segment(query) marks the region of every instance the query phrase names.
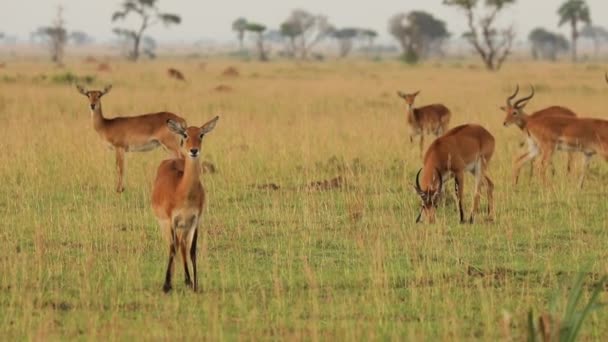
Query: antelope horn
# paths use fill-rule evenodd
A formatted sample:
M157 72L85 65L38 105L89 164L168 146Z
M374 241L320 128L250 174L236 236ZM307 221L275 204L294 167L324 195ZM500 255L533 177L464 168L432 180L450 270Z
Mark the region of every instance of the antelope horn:
M506 103L507 107L509 107L511 106L511 102L517 95L519 91L519 86L517 83L515 91L512 95L507 98Z
M608 83L608 72L605 73L605 78Z
M423 192L420 186L419 181L419 176L422 170L422 167L418 172L416 176L416 190L420 193L422 193Z
M527 97L520 99L514 104L514 107L520 109L527 104L528 101L534 97L535 93L534 87L531 84L530 86L531 90L531 94Z

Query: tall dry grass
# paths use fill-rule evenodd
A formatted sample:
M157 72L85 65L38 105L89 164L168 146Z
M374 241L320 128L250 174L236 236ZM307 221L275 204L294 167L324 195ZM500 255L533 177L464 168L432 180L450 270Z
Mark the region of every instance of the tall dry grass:
M528 310L542 310L561 284L569 284L584 263L592 266L585 284L608 272L606 181L608 165L595 157L584 190L576 190L576 177L565 175L565 156L556 154L557 173L546 187L524 176L516 188L511 182L511 159L518 150L522 134L515 128L502 128L503 115L498 108L517 82L534 84L538 92L529 110L555 104L567 105L584 116L605 117L608 86L602 79L605 66L554 64L511 64L497 74L451 62L410 68L394 62L258 63L211 60L203 71L195 61L175 60L139 63L112 63L112 72L97 74L92 66L72 60L67 68L76 75L96 75L95 88L111 82L115 88L102 101L106 117L170 110L184 116L191 124L199 124L219 113L218 127L203 143L203 158L216 166L219 172L202 176L209 198L199 237L200 293L193 294L181 284L181 268L176 268L175 291L167 296L160 292L168 253L150 209L150 187L158 164L167 155L161 151L127 154L126 193L114 194L114 159L93 130L85 100L72 86L50 80L64 71L42 63L10 63L0 74L0 146L2 153L0 199L0 334L7 339L62 339L82 337L100 339L324 339L493 340L509 336L520 340L526 335ZM496 222L459 225L455 205L449 197L439 210L437 225L414 225L419 203L412 189L413 178L421 163L416 144L409 144L403 106L394 91L420 89L419 104L442 102L453 111L452 126L470 121L482 124L496 136L497 147L490 171L496 186ZM593 340L608 336L607 311L596 311L584 323L582 337ZM310 190L305 185L342 176L346 184L342 189ZM167 66L177 66L191 83L185 84L166 78ZM221 78L221 71L232 64L240 71L240 78ZM465 179L465 209L470 207L472 181ZM213 91L219 85L227 85L232 91Z

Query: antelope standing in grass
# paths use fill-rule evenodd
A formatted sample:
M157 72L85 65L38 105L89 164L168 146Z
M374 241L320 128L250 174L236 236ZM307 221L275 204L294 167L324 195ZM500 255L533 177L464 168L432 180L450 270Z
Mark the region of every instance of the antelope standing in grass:
M513 104L512 102L519 92L519 85L517 85L514 93L506 99L506 106L499 108L507 114L503 124L507 126L514 124L525 133L524 126L523 128L524 122L522 118L526 117L529 119L536 119L544 117L561 116L576 117L577 115L571 110L567 108L559 106L551 106L535 112L529 115L524 112L524 108L528 103L528 102L534 95L533 93L527 97L522 98L518 100ZM523 165L517 168L516 168L513 175L515 184L518 183L520 169L526 162L531 162L530 169L530 177L533 175L533 162L537 155L533 153L533 150L527 145L527 151L515 157L514 160L515 165ZM572 166L573 152L568 152L567 172L570 173Z
M545 116L533 118L527 116L520 110L513 110L507 113L505 125L517 122L527 135L527 141L529 150L525 158L516 162L514 169L515 175L528 159L533 159L540 154L541 158L540 171L543 182L546 185L546 168L555 150L574 152L581 152L585 155L582 173L578 184L579 188L582 188L591 157L598 153L608 161L608 121L599 119L587 118L580 118L569 116ZM534 96L534 89L532 88L530 99Z
M466 171L472 173L475 179L473 204L469 221L473 223L474 215L478 210L480 197L480 190L482 185L486 187L488 202L488 214L491 219L493 212L493 191L494 185L487 173L488 165L494 152L495 144L494 138L484 127L474 124L465 124L451 129L432 143L427 150L424 157L424 166L417 172L415 188L422 200L422 209L415 222L420 222L423 215L428 219L429 223L434 223L436 208L441 194L444 181L453 176L455 180L455 186L461 223L465 222L462 200L464 189L464 175Z
M169 245L169 260L163 288L163 292L169 292L172 287L171 283L174 258L178 248L181 253L185 272L185 283L196 291L198 286L196 260L196 255L198 228L203 207L205 203L205 193L199 178L201 171L201 164L199 160L203 136L213 130L219 118L217 116L200 127L187 127L180 122L169 119L166 124L169 130L180 139L181 152L184 158L164 160L158 168L152 196L152 207L161 229L162 233ZM189 255L192 264L193 282L190 276L187 259Z
M407 113L407 119L411 130L410 137L410 142L412 142L415 136L420 135L420 153L422 156L424 145L424 134L433 134L438 137L448 129L451 113L449 109L442 104L434 104L416 108L414 108L414 102L420 91L410 94L406 94L399 91L398 90L397 95L405 100Z
M101 98L111 90L111 85L106 86L102 91L94 90L87 91L82 86L77 85L77 91L88 98L93 121L94 128L99 135L116 154L116 164L118 176L115 190L119 193L124 191L123 179L124 175L125 152L142 151L148 151L162 145L166 149L172 152L175 156L179 156L179 141L166 125L167 120L170 119L185 125L185 120L172 113L166 112L161 112L129 117L104 118L102 111Z

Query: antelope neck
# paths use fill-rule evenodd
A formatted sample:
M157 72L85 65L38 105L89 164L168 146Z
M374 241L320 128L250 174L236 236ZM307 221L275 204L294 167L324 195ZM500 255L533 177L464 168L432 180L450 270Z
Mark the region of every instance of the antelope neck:
M99 131L104 127L106 119L104 117L102 113L102 106L100 101L94 110L93 108L91 111L93 122L94 128L98 131Z
M184 166L184 172L179 184L177 188L181 191L187 192L194 188L197 183L200 182L199 178L201 170L200 162L198 158L193 159L188 156L184 158L185 163Z

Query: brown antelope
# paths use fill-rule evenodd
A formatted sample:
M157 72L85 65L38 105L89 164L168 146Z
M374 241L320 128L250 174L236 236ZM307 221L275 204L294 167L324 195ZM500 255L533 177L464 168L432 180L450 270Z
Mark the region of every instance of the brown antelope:
M410 142L412 142L415 136L420 135L420 153L422 156L424 145L424 134L434 134L435 136L439 136L447 130L451 116L450 110L442 104L434 104L416 108L414 108L414 102L420 91L410 94L406 94L399 91L398 90L397 95L405 100L407 111L407 119L411 130L410 137Z
M175 156L179 156L179 141L166 125L167 120L170 119L185 124L185 120L172 113L166 112L161 112L129 117L104 118L102 111L101 98L111 90L111 85L106 86L102 91L92 90L87 91L82 86L76 85L78 91L88 98L93 121L94 128L99 135L116 154L116 164L118 176L115 190L120 193L124 190L123 180L124 176L124 164L125 152L142 151L149 151L161 145L166 149L172 152Z
M494 152L495 144L494 137L483 127L475 124L465 124L451 129L431 143L424 156L424 166L417 172L415 188L422 200L422 209L415 222L420 222L423 214L427 217L429 223L434 223L436 208L441 194L444 181L453 176L455 180L455 187L458 203L460 219L461 224L465 222L462 200L464 188L464 177L465 171L471 172L475 177L474 196L473 204L469 221L473 223L474 215L478 210L480 197L480 189L482 185L486 186L488 201L488 214L491 219L493 212L493 184L487 173L488 165Z
M514 93L506 99L506 106L500 107L500 109L506 113L506 117L503 123L505 127L514 124L524 132L522 117L526 116L530 119L535 119L543 117L558 116L563 116L576 117L577 115L571 110L567 108L559 106L551 106L535 112L529 115L525 114L523 109L534 95L532 95L517 100L514 104L510 101L513 101L519 92L519 85L517 85ZM514 163L523 165L528 162L531 162L530 176L532 176L533 162L537 155L533 151L530 146L527 146L527 151L514 158ZM570 173L572 166L573 152L568 152L567 172ZM514 184L518 183L520 167L514 173ZM519 115L513 115L516 111Z
M200 127L187 127L180 122L169 119L166 125L180 140L181 151L184 158L164 160L158 168L152 196L152 207L163 234L169 245L169 260L163 288L164 292L169 292L172 287L171 282L173 270L173 260L179 248L184 266L186 284L196 291L198 286L196 260L196 255L198 228L202 210L205 203L205 193L199 178L201 171L201 164L198 159L201 153L201 145L204 135L213 130L219 118L217 116ZM194 281L191 280L187 261L188 253L192 264L193 276Z
M168 70L167 68L167 73L170 78L174 78L178 80L186 82L185 78L182 72L174 68L169 68Z
M599 119L587 118L580 118L569 116L546 116L531 118L523 113L524 104L506 114L505 126L517 122L527 135L527 140L529 151L526 157L516 162L513 171L517 174L524 163L540 154L541 158L540 171L543 182L546 185L546 168L555 150L560 150L574 152L581 152L585 155L582 173L578 184L581 189L590 160L593 155L599 154L608 160L608 121ZM534 96L534 87L531 93L528 100Z

